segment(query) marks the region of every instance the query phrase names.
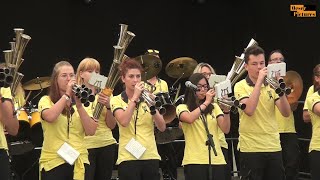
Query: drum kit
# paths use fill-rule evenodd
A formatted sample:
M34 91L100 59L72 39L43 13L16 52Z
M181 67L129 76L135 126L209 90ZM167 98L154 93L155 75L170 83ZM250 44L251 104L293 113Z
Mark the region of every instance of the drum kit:
M181 88L181 84L179 84L177 88L176 85L180 79L187 78L192 75L194 70L197 65L197 61L189 57L181 57L174 59L168 63L165 69L166 74L170 77L176 79L176 80L170 88L169 86L169 92L159 92L155 94L157 98L165 109L163 116L167 125L166 131L161 132L156 129L155 132L156 142L159 144L163 144L170 143L179 138L183 136L182 130L179 126L179 121L176 116L176 107L183 102L184 95L179 96L179 92ZM141 76L144 81L158 75L161 70L162 66L162 61L158 56L147 54L134 58L142 65L145 74Z
M34 149L34 148L42 145L43 137L41 124L40 115L36 106L37 105L32 104L32 100L33 100L46 88L50 86L50 77L38 77L31 80L22 85L23 89L29 92L26 98L26 104L16 108L17 114L17 118L19 122L19 130L17 136L12 136L7 134L8 145L9 149L9 155L21 155ZM28 100L32 92L39 90L41 91L29 101Z

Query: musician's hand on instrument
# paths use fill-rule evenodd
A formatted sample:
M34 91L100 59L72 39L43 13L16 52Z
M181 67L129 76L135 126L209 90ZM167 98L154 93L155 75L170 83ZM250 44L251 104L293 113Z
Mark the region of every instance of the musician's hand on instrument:
M76 106L78 110L81 106L82 108L82 104L80 100L80 99L73 94L72 97L72 98L74 101L76 105Z
M66 94L70 96L70 97L73 96L73 90L72 90L74 85L76 84L76 80L74 79L72 79L68 82L66 90Z
M102 93L99 93L98 96L98 102L102 104L107 107L110 107L110 97Z
M144 89L144 82L140 82L136 84L135 87L134 92L133 99L138 100L141 94Z
M268 72L267 67L262 68L259 72L259 73L258 77L257 82L264 82L265 78L266 77Z
M206 100L204 101L208 102L209 105L212 101L213 99L213 98L215 95L215 91L213 89L209 89L206 94Z

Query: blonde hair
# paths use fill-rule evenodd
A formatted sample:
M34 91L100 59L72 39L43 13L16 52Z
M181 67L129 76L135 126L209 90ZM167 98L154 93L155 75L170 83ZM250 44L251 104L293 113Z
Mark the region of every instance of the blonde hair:
M87 57L82 60L78 66L76 74L76 80L77 84L82 84L82 82L83 84L82 79L80 75L80 71L81 72L89 70L94 70L94 69L100 72L100 64L96 59Z
M212 73L212 74L216 74L215 71L212 67L212 66L207 63L199 63L195 68L193 72L194 73L201 73L201 69L204 67L206 67L210 69Z

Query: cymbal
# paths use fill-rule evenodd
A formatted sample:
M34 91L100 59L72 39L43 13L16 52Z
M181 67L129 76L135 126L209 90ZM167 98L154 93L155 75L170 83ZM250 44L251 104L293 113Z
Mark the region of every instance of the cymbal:
M197 62L197 61L189 57L180 57L173 60L168 63L165 70L166 70L167 75L173 78L180 78L178 77L185 78L191 76L194 70L198 63Z
M287 97L289 104L292 104L298 101L302 93L303 89L303 82L301 76L295 71L287 71L286 73L286 77L285 75L284 80L286 84L286 86L291 88L291 92Z
M30 90L30 91L34 90L38 90L46 88L50 86L50 77L38 77L36 78L31 80L23 84L23 89L26 90Z
M144 71L145 75L142 75L142 79L146 79L147 80L157 75L161 71L162 67L162 63L161 59L153 55L145 54L147 55L141 55L137 57L135 57L135 61L136 60L141 64L144 69Z

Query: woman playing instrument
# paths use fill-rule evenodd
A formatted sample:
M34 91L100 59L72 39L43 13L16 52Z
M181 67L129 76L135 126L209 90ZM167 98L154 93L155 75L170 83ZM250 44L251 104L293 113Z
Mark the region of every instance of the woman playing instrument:
M96 94L96 101L87 108L88 112L93 113L96 107L97 101L104 105L103 109L98 122L98 127L94 136L85 136L85 143L89 153L89 160L90 164L86 170L86 180L102 180L111 179L114 162L115 151L116 145L116 141L113 136L111 129L115 128L116 122L111 111L109 101L109 97L98 91L97 88L90 84L89 85L89 81L93 72L100 74L100 63L96 59L90 58L85 58L79 63L77 70L77 84L83 84L87 87L91 89L94 94Z
M219 128L218 129L218 133L219 141L225 160L227 164L225 170L225 176L226 180L230 180L231 178L231 169L229 165L228 152L228 144L226 140L224 132ZM201 73L205 76L208 81L210 77L210 76L216 74L215 71L211 65L207 63L199 63L194 70L193 74L194 73Z
M212 103L215 93L213 89L210 89L208 81L204 75L200 73L195 73L190 76L189 81L198 87L198 91L195 92L187 87L185 94L184 104L180 104L177 108L177 114L181 122L182 120L182 127L185 138L185 147L183 163L186 180L207 180L210 174L208 174L209 164L211 169L213 179L225 179L225 168L226 162L222 153L218 137L218 127L225 133L228 133L230 129L230 122L229 111L227 108L222 111L216 103ZM217 153L217 155L214 154L214 150L210 147L210 155L206 144L209 136L212 136L214 146Z
M319 90L320 90L320 64L318 64L314 67L313 72L313 85L309 87L309 88L306 95L306 99L315 92ZM310 123L310 114L309 114L306 102L306 100L303 108L303 118L304 122L308 123L309 121Z
M285 169L285 174L286 180L294 180L298 178L299 168L299 145L295 127L293 111L297 108L298 103L294 103L290 105L291 107L290 116L288 117L284 117L281 113L278 108L275 108L275 116L278 123L278 127L280 136L280 140L282 151L283 164ZM268 64L273 64L280 63L284 62L284 57L281 50L273 50L270 54L268 62Z
M11 92L10 88L6 88L0 87L0 140L0 168L1 166L0 175L0 179L9 179L9 175L10 167L8 153L7 154L8 148L6 138L4 132L4 128L6 128L6 130L10 135L14 135L18 134L19 124L14 114L14 110L12 100Z
M117 165L118 163L118 172L120 180L139 180L143 179L154 180L159 180L159 163L160 157L157 150L154 133L154 125L161 131L165 131L166 125L162 116L156 109L155 114L151 115L150 110L146 102L139 99L144 90L144 84L141 80L142 67L138 62L132 59L130 59L122 62L119 67L122 81L125 85L125 90L120 95L112 97L110 102L112 111L116 119L119 126L119 147Z
M320 161L320 108L320 98L319 91L319 87L318 89L320 76L319 65L317 65L314 69L314 93L311 93L313 94L307 96L305 106L308 111L310 119L311 117L312 131L312 135L309 147L309 157L311 177L312 180L316 180L320 179L319 163Z
M39 110L41 113L43 133L44 133L44 139L39 162L39 166L42 180L57 180L84 179L85 168L89 163L87 150L84 143L84 135L94 135L98 124L95 121L90 113L87 113L79 99L75 95L73 88L76 83L74 70L71 64L66 61L60 61L54 66L51 78L49 93L48 95L41 98L38 105ZM73 102L74 99L75 105Z

